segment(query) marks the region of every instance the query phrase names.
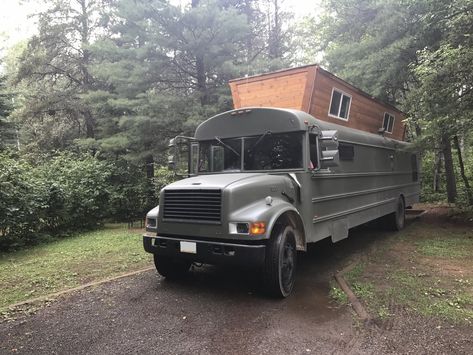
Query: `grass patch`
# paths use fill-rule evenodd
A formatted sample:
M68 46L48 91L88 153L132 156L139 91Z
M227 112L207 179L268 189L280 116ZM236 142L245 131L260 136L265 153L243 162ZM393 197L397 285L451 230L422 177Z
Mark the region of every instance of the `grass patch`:
M345 305L348 304L348 298L346 294L338 285L335 281L331 281L330 283L330 287L329 296L336 302L341 305Z
M408 272L399 270L391 275L388 279L392 280L392 285L388 297L395 300L399 304L403 304L425 316L432 316L459 323L464 321L469 323L473 321L473 296L469 293L468 288L469 282L466 280L455 280L455 283L451 283L446 280L438 279L435 280L430 277L419 276Z
M371 314L383 319L392 316L393 306L400 305L427 317L439 318L454 323L462 323L473 324L473 240L470 227L466 225L436 224L417 222L410 225L406 229L379 243L379 247L344 275L356 296L365 303Z
M370 301L375 299L375 293L374 286L371 282L366 282L354 281L351 286L354 293L357 297L366 300Z
M416 244L418 252L426 256L453 258L463 258L471 256L471 250L473 246L473 239L466 236L451 236L447 238L443 237L431 238L419 241Z
M356 265L348 271L346 272L344 276L347 281L350 282L354 281L361 277L364 271L365 267L365 263L359 262Z
M151 258L143 249L141 232L128 230L125 225L110 225L105 228L91 232L83 233L47 244L40 245L14 252L0 255L0 282L2 286L0 292L0 310L11 304L74 287L89 282L106 278L142 268L150 265Z

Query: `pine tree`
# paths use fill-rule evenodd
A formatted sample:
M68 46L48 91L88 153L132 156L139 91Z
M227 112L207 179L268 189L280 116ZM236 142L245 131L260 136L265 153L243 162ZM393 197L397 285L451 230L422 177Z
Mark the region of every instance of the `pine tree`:
M98 0L45 0L46 10L38 14L39 33L30 39L26 49L20 58L18 71L16 75L16 82L23 88L24 102L23 108L17 112L18 116L23 122L24 133L30 141L34 141L43 149L63 148L72 143L73 139L85 136L93 139L96 133L97 119L94 113L83 101L81 97L96 86L96 81L89 70L92 59L89 47L99 28L98 20L102 1Z
M240 60L240 50L248 33L247 19L234 8L221 6L215 1L193 1L191 6L182 10L165 2L154 0L121 0L108 16L112 24L110 35L95 44L93 48L94 55L98 60L91 70L102 81L107 84L108 89L91 92L86 98L90 106L101 112L102 117L107 117L100 126L100 133L97 141L83 141L84 144L96 144L106 154L122 155L134 161L141 161L150 167L154 161L164 164L165 158L161 153L166 149L167 139L180 133L191 134L196 124L217 112L231 108L227 81L237 73ZM152 170L147 174L152 177Z

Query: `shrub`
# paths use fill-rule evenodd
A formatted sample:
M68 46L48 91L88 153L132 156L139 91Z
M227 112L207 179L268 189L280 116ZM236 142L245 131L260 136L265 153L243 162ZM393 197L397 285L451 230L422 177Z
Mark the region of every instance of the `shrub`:
M0 157L0 249L6 249L13 248L37 241L40 234L64 234L70 231L94 227L108 212L108 198L111 190L109 178L111 174L111 169L109 163L101 162L90 156L77 156L66 153L61 154L38 165L34 166L21 157L2 153Z
M110 181L111 187L111 192L109 202L109 217L116 221L122 221L131 222L135 220L144 218L146 211L146 202L149 198L148 193L148 186L150 183L140 167L123 160L118 160L113 163L112 168L112 172Z
M155 201L154 206L150 207L152 208L154 207L158 204L159 198L159 194L162 188L178 179L174 172L170 170L166 167L160 166L155 171L154 185L155 197Z
M40 236L57 236L66 235L73 231L93 228L106 218L118 221L131 221L144 218L146 212L158 204L158 198L160 189L175 180L174 174L162 166L156 170L154 180L147 179L142 168L124 160L101 161L89 155L62 153L50 158L39 158L35 164L29 162L26 158L10 153L0 153L0 250L6 250L37 242Z
M112 172L112 168L108 163L100 161L88 155L79 156L68 153L64 153L55 157L39 168L48 192L46 204L47 225L50 230L55 232L59 230L74 230L88 228L95 226L108 214L108 204L111 187L109 182Z
M36 233L40 232L42 223L45 217L47 191L44 183L33 167L25 161L14 156L10 156L6 153L0 153L0 248L4 248L7 246L16 246L34 238Z

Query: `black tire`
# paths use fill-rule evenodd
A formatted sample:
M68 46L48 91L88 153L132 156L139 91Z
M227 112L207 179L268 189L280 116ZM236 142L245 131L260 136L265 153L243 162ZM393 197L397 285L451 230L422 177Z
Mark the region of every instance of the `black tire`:
M295 236L293 228L288 225L284 225L275 229L272 234L267 246L265 262L263 273L263 282L265 290L270 296L281 298L289 296L293 289L294 285L296 268L297 254Z
M387 216L387 225L389 229L390 230L395 231L399 231L403 229L405 225L405 204L404 200L402 196L400 196L397 203L396 210L396 211L392 213Z
M192 263L186 260L173 259L169 257L160 255L154 254L154 262L156 269L160 275L168 279L177 279L182 277L187 274L189 270Z

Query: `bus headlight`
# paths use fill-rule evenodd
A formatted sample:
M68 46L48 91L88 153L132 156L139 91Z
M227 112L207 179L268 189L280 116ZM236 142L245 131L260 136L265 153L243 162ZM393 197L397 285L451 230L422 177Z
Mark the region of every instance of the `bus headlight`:
M250 230L250 234L255 235L261 235L265 233L266 231L266 223L264 222L253 222L255 223L251 223Z

